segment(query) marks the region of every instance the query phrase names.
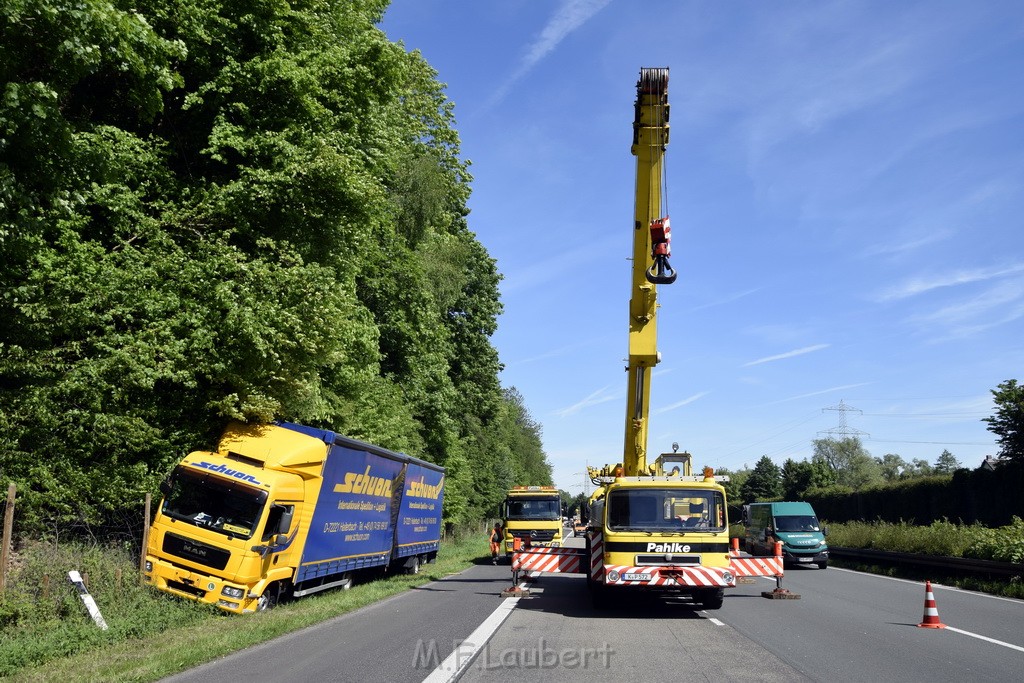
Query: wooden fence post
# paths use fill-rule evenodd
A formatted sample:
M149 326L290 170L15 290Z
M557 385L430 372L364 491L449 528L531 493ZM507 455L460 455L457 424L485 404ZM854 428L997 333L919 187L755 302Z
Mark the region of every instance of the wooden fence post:
M9 555L12 543L14 511L16 492L16 485L10 482L8 490L7 503L4 520L2 540L2 550L0 550L0 596L4 593L6 586L6 581L10 558Z
M140 570L140 577L144 582L145 566L150 528L151 500L151 493L146 492L145 503L144 521L141 546L139 566Z

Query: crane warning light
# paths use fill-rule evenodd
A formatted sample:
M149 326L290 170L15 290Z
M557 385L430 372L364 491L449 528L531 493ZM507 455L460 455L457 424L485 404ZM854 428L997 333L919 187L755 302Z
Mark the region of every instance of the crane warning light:
M704 477L706 480L714 478L714 472L713 468L709 467L705 467L703 470Z

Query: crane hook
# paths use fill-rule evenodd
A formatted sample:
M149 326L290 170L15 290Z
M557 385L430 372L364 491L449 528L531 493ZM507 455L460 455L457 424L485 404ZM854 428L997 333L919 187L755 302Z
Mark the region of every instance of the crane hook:
M653 284L670 284L674 282L678 272L670 266L668 259L671 253L671 232L669 216L652 220L650 226L653 264L646 272L646 279Z

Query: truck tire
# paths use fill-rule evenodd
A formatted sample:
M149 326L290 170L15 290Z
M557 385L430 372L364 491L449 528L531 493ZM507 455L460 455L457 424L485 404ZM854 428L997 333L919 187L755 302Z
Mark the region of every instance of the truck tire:
M257 600L256 611L261 612L267 611L274 608L279 604L281 597L281 586L280 582L273 582L266 587L263 592Z
M694 601L701 609L708 610L716 610L722 607L724 599L724 589L708 589L694 596Z
M418 574L420 569L420 560L419 556L412 556L407 562L405 573L411 575Z

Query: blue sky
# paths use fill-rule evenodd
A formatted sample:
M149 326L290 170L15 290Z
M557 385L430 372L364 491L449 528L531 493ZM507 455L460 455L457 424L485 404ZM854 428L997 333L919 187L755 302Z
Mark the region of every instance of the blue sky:
M543 425L544 446L559 486L575 494L584 488L584 467L621 461L624 440L629 281L635 159L630 153L635 85L641 67L670 67L671 140L667 152L666 210L672 219L674 285L659 287L658 348L663 358L652 379L649 453L653 456L677 442L701 465L739 469L767 455L778 463L812 457L812 439L854 429L874 457L892 453L933 462L945 448L971 468L999 449L982 419L994 413L991 391L1007 379L1024 377L1024 2L1010 1L820 2L561 0L395 0L380 26L390 38L423 53L454 103L463 156L472 162L471 228L498 263L504 309L494 341L505 367L501 382L519 389L533 418Z

